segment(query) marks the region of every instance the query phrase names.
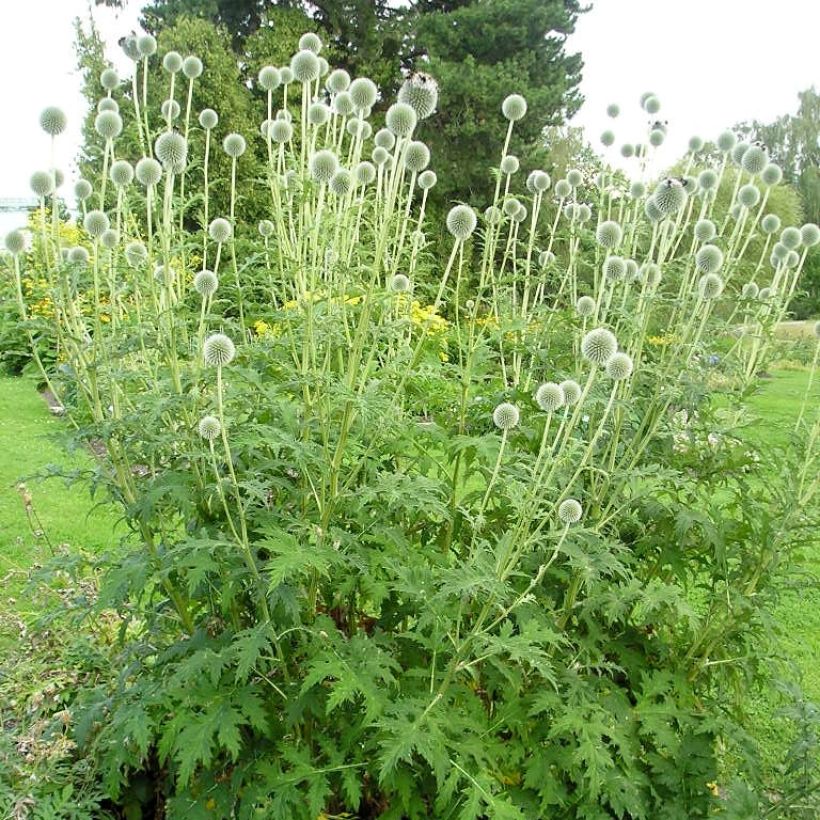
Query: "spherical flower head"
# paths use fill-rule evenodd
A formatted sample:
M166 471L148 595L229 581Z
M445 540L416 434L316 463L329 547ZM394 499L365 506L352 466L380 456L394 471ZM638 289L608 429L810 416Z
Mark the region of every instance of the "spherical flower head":
M518 172L520 165L518 158L513 155L508 155L503 157L500 164L500 169L502 173L508 176L512 175Z
M394 134L384 127L377 132L374 138L375 145L389 151L393 149L396 140Z
M394 103L387 111L385 120L387 128L398 137L408 137L412 134L417 122L417 116L415 111L408 105L404 103Z
M192 80L199 78L202 74L204 69L202 61L198 57L191 55L184 59L182 66L182 71L187 79Z
M741 159L741 165L743 169L754 176L760 174L769 162L768 153L762 145L752 144L744 153Z
M724 285L723 279L717 273L706 273L698 280L698 288L700 296L705 300L709 300L717 298L722 292Z
M429 190L435 186L437 182L437 176L435 172L431 170L426 170L421 173L418 178L417 183L421 190Z
M336 94L348 90L351 83L351 78L348 72L343 69L336 69L330 73L326 82L326 86L329 91Z
M739 204L748 209L753 207L760 201L760 192L758 188L751 183L749 183L742 186L738 192L738 197L737 197Z
M155 185L161 180L162 172L162 166L158 161L150 157L144 157L137 162L136 169L136 177L140 184L147 188Z
M390 290L395 293L405 293L409 291L411 287L411 282L407 276L399 273L394 275L390 281Z
M149 34L143 34L137 38L137 48L141 57L149 57L154 55L157 50L157 42L155 37Z
M704 191L708 191L714 189L717 184L718 178L717 174L712 169L707 169L699 173L697 183L699 188Z
M544 250L539 254L538 261L540 267L544 268L553 263L556 258L553 252L548 250Z
M217 126L219 121L218 115L212 108L206 108L199 114L199 123L202 128L207 131L211 130Z
M376 166L381 166L386 164L391 157L388 152L384 147L376 146L373 151L371 156L373 161Z
M337 94L333 99L331 105L333 111L340 116L347 117L351 115L355 112L356 108L351 96L346 90Z
M311 104L308 109L308 121L311 125L318 126L326 124L332 115L330 108L326 105L322 103L317 102Z
M518 211L521 206L520 201L516 198L511 196L505 200L502 207L503 211L507 216L511 217Z
M748 282L743 285L741 292L742 298L747 299L756 299L759 293L759 289L756 283L752 282Z
M615 134L610 130L605 130L600 136L600 141L605 147L609 147L613 145L615 141Z
M540 385L535 394L535 400L538 406L542 411L550 413L563 406L565 400L563 390L559 384L552 382L547 382Z
M351 172L344 168L339 168L331 179L328 186L331 193L337 196L344 196L349 192L353 185L353 178Z
M629 282L637 282L641 281L642 276L637 262L633 259L625 259L626 270L625 279Z
M128 58L134 62L137 62L140 58L140 54L137 39L135 35L129 35L124 38L121 45L123 52Z
M275 227L272 221L266 219L262 219L258 224L258 231L260 235L264 238L272 236L274 232Z
M581 203L578 207L577 219L582 223L587 222L591 218L592 212L590 207L585 203Z
M110 222L108 217L102 210L93 210L88 212L84 218L83 223L84 228L89 235L94 238L98 238L106 231L110 228Z
M780 237L780 241L787 249L792 250L798 248L802 240L801 232L798 228L790 226L783 230Z
M46 133L52 136L56 136L62 133L67 126L67 119L65 113L59 108L54 106L50 106L42 110L39 120L41 129Z
M179 116L181 111L179 103L174 100L164 100L161 105L161 117L167 122L174 122Z
M597 328L588 332L583 338L581 345L581 352L584 358L594 365L599 366L605 365L608 360L617 352L617 342L616 338L612 332L604 328Z
M336 155L331 151L326 148L315 153L310 160L309 167L311 176L317 183L324 184L330 181L338 169L338 161Z
M116 160L111 166L109 174L113 184L118 187L126 187L131 184L134 178L134 169L129 162L122 160Z
M645 263L641 268L641 276L646 279L648 285L652 288L656 287L661 282L661 271L658 264L649 262L651 263Z
M281 74L279 69L270 65L265 65L259 72L257 77L259 86L266 91L272 91L278 88L282 82Z
M175 51L170 51L165 54L162 61L162 65L165 71L171 74L176 74L182 69L183 63L183 59L179 53Z
M104 231L99 240L102 247L111 250L115 248L119 241L119 236L116 230L110 229Z
M520 418L520 411L515 405L505 402L498 405L493 412L493 421L496 427L503 431L508 431L514 428L518 425Z
M407 146L405 154L405 165L408 170L413 173L420 173L427 167L430 161L430 152L428 147L423 142L417 141L411 141Z
M795 250L790 250L787 254L783 262L786 268L794 268L798 266L800 259L799 255Z
M281 84L287 86L291 84L294 79L293 74L289 66L283 66L279 68Z
M318 55L322 48L322 42L319 36L312 32L305 32L300 38L298 44L299 49L312 51L311 52Z
M581 518L583 513L581 504L576 499L568 498L561 502L558 507L558 514L559 520L567 526L578 522Z
M104 111L112 111L119 114L119 105L113 98L107 97L103 97L97 104L97 112L100 113Z
M370 161L360 161L354 170L354 174L357 184L364 186L372 183L375 179L377 174L375 166ZM433 184L435 184L435 174L431 171L425 171L419 176L418 183L423 190L431 186L428 184L431 174L433 179Z
M477 218L474 210L470 207L466 205L456 205L450 209L446 219L446 226L451 235L458 241L464 241L468 239L475 229L477 222Z
M105 68L100 75L100 83L103 89L110 92L117 88L119 82L119 78L116 71L112 68Z
M222 367L230 363L233 359L235 355L235 346L232 340L226 335L222 333L215 333L206 338L203 345L203 356L205 364L212 367Z
M52 173L44 171L35 171L30 178L30 188L35 195L41 198L51 195L55 189L55 179Z
M368 78L362 77L352 81L348 90L351 99L356 109L360 110L372 108L376 101L378 96L378 89L374 82Z
M186 140L179 132L173 131L165 131L157 138L154 148L155 154L157 158L167 170L176 172L179 168L183 167L187 160L188 145Z
M516 210L512 215L512 220L518 223L522 223L526 220L528 213L527 208L521 203L519 203L519 206Z
M668 178L661 182L655 191L653 197L656 206L663 216L669 216L678 212L684 205L687 199L687 195L683 186L678 179Z
M4 240L5 247L8 252L15 256L17 256L25 250L26 242L24 234L19 230L15 229L7 233Z
M776 242L772 249L772 258L778 262L780 262L785 259L789 251L789 249L786 245L781 242Z
M571 169L567 172L566 179L572 188L577 188L582 184L583 180L583 175L579 170L575 169Z
M663 215L657 206L654 196L650 196L644 203L644 212L649 221L654 223L662 219Z
M723 263L723 254L717 246L710 244L706 244L701 247L696 256L696 265L698 269L705 274L714 273L719 270Z
M212 271L205 269L198 272L194 277L193 284L196 291L204 298L212 296L216 291L218 287L218 278Z
M611 118L617 118L620 113L620 109L619 105L613 103L607 106L606 111L607 116Z
M575 380L569 379L560 383L564 398L564 402L566 406L573 406L580 401L582 394L582 390L579 384Z
M530 178L532 181L532 185L536 193L543 193L547 191L551 184L551 179L548 173L542 170L536 170L531 173Z
M426 119L435 112L438 102L438 85L432 77L423 73L416 73L406 80L399 89L398 98L399 102L404 103L412 107L420 120Z
M802 244L806 247L812 247L820 242L820 229L815 223L806 223L800 228L801 240Z
M316 80L320 75L320 65L319 60L315 53L307 49L302 49L293 56L290 63L290 67L295 81L304 84L310 83Z
M89 252L83 247L77 246L69 249L67 257L69 262L78 265L84 266L88 264L89 258Z
M716 234L716 226L710 219L699 219L694 228L694 235L697 241L702 243L707 242L714 238Z
M635 152L635 148L632 144L626 143L621 146L620 151L622 157L626 158L630 158L634 156Z
M619 256L607 256L602 267L602 272L606 281L617 281L625 278L627 266L625 260Z
M748 143L742 142L738 142L732 150L731 157L733 162L738 166L742 166L742 160L744 155L750 146Z
M774 298L776 294L775 290L769 287L763 287L759 292L759 301L767 301Z
M596 231L596 240L600 246L607 249L611 249L616 247L621 243L623 234L620 225L613 220L607 220L600 223Z
M205 441L212 442L218 438L221 434L221 423L217 417L210 415L205 415L200 421L198 425L198 430L199 434Z
M702 150L704 145L704 141L701 137L697 136L692 136L688 143L688 148L691 153L696 153Z
M727 154L733 150L737 143L737 138L733 132L729 131L723 131L718 137L716 143L719 150L725 154Z
M119 113L112 111L103 111L96 115L94 126L97 133L106 140L111 140L116 138L121 134L123 127L123 123Z
M556 184L554 190L556 196L560 199L564 199L572 194L572 187L566 179L561 179Z
M769 187L779 184L782 181L783 175L782 169L776 163L769 162L763 169L760 174L761 179L764 184Z
M632 199L639 199L646 195L646 188L645 184L639 181L637 181L630 184L629 194Z
M268 130L268 134L273 142L280 144L284 144L290 141L293 135L293 127L291 123L285 120L273 120Z
M503 219L503 213L497 206L488 206L483 213L484 220L490 225L499 225Z
M665 134L662 130L658 129L653 129L649 135L649 143L654 147L659 147L664 142L665 138Z
M502 115L509 121L515 122L520 120L527 114L527 103L524 97L519 94L511 94L505 98L502 104Z
M779 217L775 214L766 214L761 221L761 228L765 234L772 235L780 229L781 222Z
M245 138L241 135L237 133L231 133L224 138L223 143L223 150L231 158L235 159L241 156L245 153L247 146Z
M128 264L133 268L139 268L147 262L148 257L148 253L144 244L138 241L132 241L126 245L125 252L125 257Z
M209 235L213 242L224 243L230 240L233 234L232 226L228 220L224 218L216 218L211 221L208 230Z
M629 378L633 371L633 360L629 355L623 352L616 352L606 361L606 370L608 377L615 381L620 381Z
M78 201L84 201L90 197L93 191L91 184L86 179L79 179L74 187L74 195Z

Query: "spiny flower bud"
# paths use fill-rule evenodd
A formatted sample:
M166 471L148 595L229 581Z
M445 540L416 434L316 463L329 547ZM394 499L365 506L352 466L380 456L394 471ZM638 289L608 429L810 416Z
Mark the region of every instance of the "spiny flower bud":
M629 355L623 352L616 352L606 361L606 371L608 376L615 381L620 381L628 378L633 373L633 360Z
M508 155L503 157L500 164L500 169L502 173L508 176L515 174L519 170L520 164L518 158L513 155Z
M659 267L656 263L648 262L641 266L641 275L646 281L649 287L655 287L661 282L661 271Z
M293 127L289 121L277 119L271 122L267 132L273 142L277 144L284 144L290 141L293 135Z
M603 264L602 272L606 280L611 281L615 281L623 279L626 273L626 264L624 259L618 256L608 256Z
M756 299L759 293L759 289L756 283L752 282L748 282L743 285L741 292L742 298L747 299Z
M718 176L712 169L706 169L701 171L697 180L699 188L704 191L708 191L714 189L718 181Z
M760 201L760 193L757 187L750 183L742 186L738 193L738 202L747 209L752 208Z
M398 101L411 106L420 120L425 119L435 112L438 101L438 86L435 80L427 74L419 73L413 75L401 85L398 95Z
M785 267L790 268L795 268L799 264L800 258L799 254L795 250L790 250L786 256L784 263Z
M194 277L193 284L196 291L204 298L209 297L215 293L218 287L218 278L212 271L205 269L198 272Z
M802 244L806 247L812 247L820 242L820 229L815 223L805 223L800 230Z
M639 282L641 279L638 263L633 259L625 259L626 267L626 279L630 282Z
M381 166L386 164L390 158L388 151L384 148L380 146L376 146L373 151L371 156L373 161L376 166Z
M548 173L542 170L533 170L529 176L527 182L527 187L532 189L536 193L542 193L548 190L551 184L551 179Z
M110 228L110 222L108 217L102 210L92 210L87 213L83 221L84 230L92 237L97 238L101 236L104 232Z
M226 136L223 141L223 150L228 156L235 159L241 156L245 153L247 145L243 136L237 133L233 133Z
M52 194L55 188L55 180L53 174L45 171L35 171L30 178L30 187L33 193L38 197L43 198Z
M609 249L617 247L622 240L622 230L619 224L613 220L609 220L601 222L596 231L596 240L601 247Z
M100 75L100 85L107 91L113 91L119 85L119 78L116 71L112 68L105 68Z
M583 180L583 176L579 170L575 169L570 169L566 175L566 179L569 184L574 188L578 187L582 184Z
M601 143L606 147L609 147L613 145L615 141L615 134L610 130L606 130L601 134L600 139Z
M722 279L717 273L706 273L699 279L698 288L701 297L706 300L710 300L718 297L722 292L724 284Z
M291 84L294 79L293 74L289 66L284 66L279 69L281 82L283 86L287 86Z
M564 199L572 194L572 187L566 179L560 179L556 184L554 190L556 196L560 199Z
M408 170L413 173L419 173L425 169L430 161L430 153L429 149L423 142L417 141L412 141L407 146L405 154L405 165Z
M4 240L6 250L13 255L16 256L24 251L26 243L24 234L19 230L15 229L7 233Z
M83 266L87 265L89 260L89 254L85 247L77 246L76 247L70 248L68 252L68 261L71 263Z
M737 138L733 132L729 131L724 131L717 137L717 146L720 151L726 154L733 150L737 142Z
M113 98L107 97L103 97L97 104L97 112L100 113L104 111L112 111L119 114L119 105Z
M199 78L202 74L204 69L202 61L197 57L193 55L190 55L183 60L182 71L187 79L191 80Z
M410 290L411 284L409 279L406 275L398 273L393 276L390 282L390 290L396 293L404 293Z
M214 218L210 224L208 230L209 235L213 242L224 243L230 240L233 234L232 226L228 220L224 218Z
M116 138L121 134L123 126L122 120L119 114L113 111L104 111L96 115L95 122L95 129L100 136L107 140L111 140Z
M326 148L317 152L311 157L309 165L310 173L313 179L320 184L328 183L332 178L338 169L338 161L334 153Z
M518 425L520 417L520 412L516 406L507 402L498 405L493 412L493 421L496 427L503 431L508 431L514 428Z
M179 53L175 51L169 51L163 56L162 65L165 71L171 74L176 74L182 69L183 59Z
M221 423L217 417L210 415L205 415L200 421L198 425L198 431L200 436L208 442L212 442L218 438L221 434Z
M696 153L703 149L704 141L701 137L697 136L692 136L689 141L688 148L691 153Z
M655 205L663 216L668 216L677 213L685 204L687 197L686 192L679 180L671 178L666 178L658 187L654 193L653 197Z
M162 174L162 165L156 160L149 157L144 157L137 162L136 169L136 177L140 184L147 188L155 185L160 181Z
M777 164L769 162L763 169L760 175L764 184L769 187L779 184L781 182L783 175L781 168Z
M553 412L564 404L564 394L560 385L553 382L548 382L539 386L535 395L535 400L539 408L545 412L549 413Z
M569 406L573 406L580 401L582 394L582 390L579 384L575 380L569 379L561 382L560 386L563 392L565 405Z
M146 247L143 243L136 241L132 241L126 245L125 252L125 257L128 264L133 268L139 268L147 262L148 254Z
M591 217L592 213L591 208L585 203L581 203L578 207L578 211L577 216L578 220L583 223L588 221Z
M91 184L86 179L79 179L74 187L74 193L77 200L84 201L90 197L93 191Z
M345 196L350 190L353 184L353 180L351 172L344 168L339 168L329 182L329 189L331 193L337 196Z
M706 244L701 247L696 256L696 267L705 274L717 272L723 264L723 255L721 251L717 246L710 244Z
M199 122L201 127L206 131L211 130L217 126L219 121L218 114L213 109L207 108L202 110L199 116Z
M354 175L359 185L367 185L373 182L377 175L376 167L370 162L365 160L359 163L354 170ZM425 171L419 177L418 183L420 188L424 189L435 184L435 174L431 171ZM427 183L432 177L432 184Z
M404 103L394 103L387 111L385 120L387 128L394 134L399 137L409 137L415 128L417 121L417 116L414 110L408 105Z
M798 248L802 240L801 234L799 229L790 226L784 229L781 234L780 239L781 242L787 249L792 250Z
M111 166L109 174L111 180L116 187L126 187L131 184L134 178L134 169L129 162L122 160L116 160Z
M635 148L632 144L626 143L621 146L620 151L622 157L626 158L630 158L634 156L635 152Z
M290 67L295 81L304 84L310 83L316 80L320 75L320 65L318 57L311 51L307 49L303 49L296 53L291 60Z
M513 122L521 120L527 114L527 103L523 96L516 94L511 94L505 98L502 104L502 112L504 117L508 120Z
M503 216L502 210L495 206L490 206L484 210L483 216L486 222L491 225L497 225L501 223Z
M233 359L235 355L235 346L231 339L226 335L222 333L215 333L205 339L203 347L203 357L206 365L214 367L221 367L230 363Z
M322 42L320 38L316 33L310 32L305 32L300 38L298 44L299 48L311 51L315 54L319 54L322 48Z
M457 205L450 209L446 221L447 229L456 240L463 241L469 238L475 229L477 220L474 210L470 207L466 205Z
M157 42L155 37L150 34L143 34L137 38L137 45L138 51L141 57L149 57L154 55L157 50Z
M100 236L100 243L102 247L110 250L115 248L119 241L119 236L116 230L108 229Z
M739 142L733 147L731 156L733 163L739 166L742 166L742 159L749 147L749 144L744 142Z
M568 526L578 522L581 518L583 513L581 504L576 499L568 498L561 502L558 507L558 516L561 522Z
M164 131L157 139L155 143L154 149L156 157L163 165L167 169L175 172L183 166L187 160L187 155L188 147L187 142L181 134L175 131Z
M651 95L645 99L643 103L643 107L646 112L650 114L656 114L660 109L660 101L655 95Z
M437 182L437 176L435 172L431 170L427 170L422 172L419 176L417 183L420 189L424 190L428 190L435 186Z
M752 144L744 153L741 159L741 165L743 169L754 176L761 173L768 163L768 154L763 146Z
M659 147L663 143L665 138L665 132L659 129L653 129L649 135L649 143L654 147Z
M348 90L351 99L355 107L360 110L371 108L375 104L378 94L378 90L374 82L368 78L361 77L352 81Z
M589 331L582 339L581 350L583 357L596 366L604 365L613 355L617 350L617 340L612 332L604 328L599 328Z
M56 136L62 133L67 126L67 119L65 113L58 107L51 106L46 108L41 112L39 120L40 126L44 132L52 136Z
M697 241L702 243L707 242L714 238L716 234L716 226L710 219L699 219L694 228L694 235Z
M620 113L620 109L619 105L615 104L611 104L607 106L606 111L607 115L611 118L616 118Z
M394 134L384 127L377 132L374 139L375 145L389 151L393 149L396 140Z
M775 214L766 214L761 221L761 228L765 234L774 234L780 229L781 221L779 217Z
M343 69L336 69L329 74L326 83L326 87L333 93L339 93L347 90L351 83L351 79L349 73Z
M629 194L632 199L639 199L643 197L646 193L646 186L641 182L638 181L631 183L629 193Z
M544 268L553 263L556 258L553 252L548 250L544 250L539 254L538 261L540 267Z
M311 104L308 110L308 121L311 125L318 126L324 125L330 120L332 113L329 107L322 103L315 102Z
M267 65L260 70L257 77L259 86L266 91L272 91L278 88L282 82L280 70L272 65Z
M170 121L171 122L175 121L179 116L181 111L179 103L174 100L164 100L161 105L161 116L166 122Z

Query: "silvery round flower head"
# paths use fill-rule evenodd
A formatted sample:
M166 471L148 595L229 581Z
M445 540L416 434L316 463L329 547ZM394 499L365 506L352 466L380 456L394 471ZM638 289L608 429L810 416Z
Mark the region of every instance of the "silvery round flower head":
M125 187L131 184L134 178L134 169L129 162L122 160L116 160L110 167L109 176L113 184L118 187Z
M110 250L115 248L119 241L119 236L116 230L108 229L102 233L99 239L101 246Z
M609 147L613 145L615 141L615 134L610 130L606 130L601 134L600 139L601 143L606 147Z
M723 254L717 246L710 244L706 244L701 247L696 256L696 265L698 269L704 273L713 273L720 269L723 263Z
M224 218L216 218L211 221L208 229L209 237L215 242L220 243L224 243L230 240L233 234L232 226L228 220Z
M218 279L215 273L209 270L205 269L198 272L195 276L193 281L194 289L204 298L212 296L216 291L218 287Z
M418 185L421 190L428 190L435 186L437 182L437 176L435 172L431 170L424 170L419 176L417 182Z
M235 355L235 346L232 340L226 335L222 333L215 333L206 338L203 345L203 357L206 365L214 367L221 367L230 363L233 359Z
M760 201L760 190L754 185L749 183L742 186L739 190L737 199L742 206L748 209L752 208Z
M162 65L165 71L171 74L176 74L182 69L183 63L183 59L179 53L175 51L170 51L165 54L162 61Z
M607 374L612 380L617 381L623 380L629 377L633 371L633 360L629 355L623 352L616 352L606 361L606 370Z
M514 212L511 216L512 220L516 222L521 223L525 221L528 213L526 206L523 205L523 203L518 202L518 206Z
M74 193L77 200L82 202L89 198L94 190L91 185L86 179L81 179L74 185Z
M409 278L405 275L400 273L393 276L390 282L390 290L396 293L404 293L409 291L411 286Z
M581 317L587 317L592 315L595 310L595 301L592 297L585 295L579 298L576 303L576 312Z
M532 186L537 193L542 193L548 190L551 184L551 179L548 173L542 170L534 170L527 179L532 181Z
M704 145L704 141L701 137L697 136L692 136L689 141L688 148L691 153L695 153L701 151Z
M55 186L55 181L54 177L51 173L44 171L35 171L30 178L30 188L35 195L41 198L48 196L54 192Z
M268 133L272 141L278 144L283 144L288 142L292 139L293 133L293 127L290 122L283 120L274 120L268 130Z
M100 136L107 140L115 139L121 134L123 126L122 120L119 114L113 111L104 111L97 114L95 121L95 129Z
M610 359L617 350L617 340L612 332L604 328L597 328L590 331L583 337L581 345L581 350L583 357L593 364L598 366L603 365Z
M119 78L116 71L112 68L105 68L100 75L100 85L107 91L111 91L117 88L119 82Z
M785 259L789 251L789 249L786 245L781 242L777 242L773 247L771 256L778 262L780 262Z
M311 125L318 126L326 124L329 120L332 114L330 109L326 104L315 102L310 105L308 109L308 121Z
M137 38L137 46L140 56L145 57L153 56L157 50L157 42L154 36L150 34L143 34Z
M622 240L622 230L619 224L613 220L608 220L600 223L597 228L596 233L596 240L601 247L609 249L617 247Z
M520 412L516 406L507 402L498 405L493 412L493 421L496 427L504 432L513 429L518 425L520 417Z
M578 220L582 223L587 222L591 218L592 212L590 207L585 203L581 203L578 207L578 211L577 216Z
M744 142L738 142L732 150L731 156L732 160L736 165L741 166L743 157L745 153L749 148L749 144Z
M792 250L798 248L802 240L801 234L798 228L790 226L783 230L780 237L780 241L787 249Z
M637 262L633 259L625 259L626 269L625 279L630 282L637 282L641 281L642 276Z
M349 92L345 91L336 94L332 101L332 109L337 115L346 117L352 115L356 109L352 98Z
M407 137L411 135L417 123L417 116L415 111L408 105L404 103L394 103L387 111L385 120L387 128L396 136Z
M320 66L318 58L313 51L306 49L302 49L292 56L290 67L295 81L304 84L315 81L320 75Z
M582 394L582 390L579 384L575 380L569 379L564 381L560 384L564 397L564 402L566 406L572 406L576 404L580 401Z
M545 412L553 412L564 404L564 395L563 390L559 384L552 382L547 382L540 385L535 394L535 400L539 408Z
M475 229L477 221L475 211L470 207L466 205L456 205L450 209L446 219L447 228L450 233L456 240L463 241L469 238Z
M633 157L635 153L635 149L633 145L628 143L626 143L621 146L620 151L621 155L625 158L629 158Z
M561 502L558 508L558 516L562 523L569 525L578 522L582 516L582 506L576 499L568 498Z
M718 137L716 143L719 150L725 154L726 154L733 150L737 142L737 138L733 132L729 131L723 131Z
M754 176L761 173L769 162L768 158L768 154L764 147L753 143L744 153L741 159L741 164L743 169Z
M702 243L707 242L714 238L716 234L716 226L710 219L699 219L694 228L694 235L697 241Z
M430 161L430 152L428 147L423 142L417 141L412 141L407 146L405 156L405 166L411 172L419 173L427 167Z
M345 91L348 89L351 83L351 79L349 73L343 69L335 69L328 77L326 84L328 90L333 93L337 93Z
M717 298L722 292L724 285L723 280L717 273L706 273L699 279L698 286L699 293L703 299L708 300Z
M329 182L329 188L332 193L337 196L344 196L349 192L353 185L353 178L351 172L344 168L339 168Z
M140 55L137 38L133 35L129 35L122 40L122 49L124 54L133 61L136 62L140 59Z
M364 141L368 140L372 136L373 130L371 124L365 120L354 119L347 123L347 130L352 136L357 137Z
M760 301L768 301L776 296L776 292L773 288L765 287L759 290L759 297Z
M659 147L663 143L665 138L665 134L662 130L658 129L653 129L649 135L649 143L654 147Z
M698 187L703 191L710 191L716 187L718 179L717 175L712 169L706 169L701 171L697 180Z
M790 250L787 254L783 262L786 268L794 268L798 266L800 259L799 255L795 250Z
M81 265L87 265L89 260L89 253L84 247L76 246L68 250L68 261L74 264Z
M100 113L104 111L112 111L119 114L119 104L112 98L108 97L104 97L97 103L97 112Z
M165 168L169 170L175 171L186 163L187 159L188 144L184 137L179 133L175 131L164 131L157 139L154 146L155 155Z
M520 201L515 197L510 196L503 202L502 209L507 216L512 217L519 209L521 205Z
M165 99L161 105L161 116L167 123L170 119L171 123L180 116L181 111L179 103L175 100Z
M136 177L140 184L147 188L155 185L160 181L162 174L162 166L158 161L150 157L144 157L137 162L136 169Z
M59 189L64 184L65 180L65 176L62 170L56 167L53 171L55 189Z
M228 156L235 159L243 155L246 151L247 145L244 137L237 133L231 133L224 138L223 143L223 150Z
M644 212L649 221L654 223L660 220L663 216L663 215L658 208L653 195L651 196L644 202Z
M645 263L641 268L641 274L646 280L648 285L654 288L661 282L661 272L659 266L655 263Z
M500 163L500 169L502 173L508 176L514 174L519 170L520 164L518 158L513 155L508 155L503 157Z
M760 176L764 184L769 187L779 184L781 182L783 175L781 168L777 164L770 162L762 169Z
M538 261L540 267L544 268L553 263L556 258L553 252L548 250L544 250L539 254Z
M687 197L686 192L679 180L671 178L666 178L656 189L653 196L655 204L662 215L667 216L677 213L685 204Z
M280 70L274 66L266 65L259 71L257 79L260 87L266 91L272 91L278 88L282 82Z
M320 73L320 77L326 77L330 70L330 66L327 60L323 57L319 57Z
M46 133L52 136L56 136L62 133L65 129L67 125L67 119L65 113L59 108L54 106L50 106L42 110L39 120L41 129Z
M136 241L132 241L126 245L125 252L125 257L128 264L133 268L139 268L147 262L148 254L146 247L143 243Z
M729 212L731 218L737 221L740 217L742 212L742 207L739 203L735 203L737 204L733 205Z
M215 441L221 434L222 427L218 418L211 415L205 415L200 421L198 425L198 431L200 436L205 440L209 442Z
M217 126L219 121L218 114L213 109L207 108L202 110L199 116L199 124L206 131L211 130Z
M367 185L372 183L375 179L377 174L375 166L370 162L365 160L360 162L354 170L354 174L357 184L362 185ZM435 179L435 174L431 171L425 171L419 177L418 183L421 188L430 187L427 183L429 178L428 175L432 175Z
M527 114L527 103L524 97L518 94L511 94L505 98L502 104L502 114L508 120L513 122L521 120Z
M434 79L426 74L418 73L413 75L403 83L399 90L398 100L412 107L420 120L425 119L435 112L438 101L438 85Z
M779 216L775 214L766 214L760 222L762 231L766 234L774 234L780 229L781 223Z
M626 263L624 259L618 256L608 256L604 262L602 268L602 272L606 280L611 281L615 281L623 279L626 274Z
M204 69L202 61L198 57L191 55L184 59L182 66L182 71L187 79L191 80L199 78L202 74Z
M644 108L646 100L656 95L653 93L655 92L647 91L642 93L639 99L639 104L642 109Z
M374 82L368 78L362 77L352 81L349 87L348 92L355 107L360 110L365 109L372 108L376 101L378 96L378 90Z
M299 49L308 50L315 54L319 54L322 48L322 42L319 36L312 32L305 32L300 38L298 43Z
M632 199L639 199L643 197L646 193L646 186L641 182L637 181L630 184L629 194Z
M660 102L656 96L652 95L647 98L643 103L643 107L646 112L650 114L656 114L660 109Z
M806 247L812 247L820 242L820 229L815 223L806 223L800 228L801 240L802 244Z
M620 109L619 105L613 103L607 106L606 111L608 117L613 118L618 117L620 113Z
M388 150L392 150L395 144L395 137L393 133L384 127L375 134L374 141L376 146Z
M573 187L571 188L576 188L582 184L583 180L583 175L579 170L575 169L570 169L566 175L566 179L568 183Z
M572 194L572 187L566 179L561 179L556 182L554 189L555 195L560 199L564 199Z
M742 298L747 299L756 299L759 293L759 289L756 283L752 282L748 282L743 285L741 292Z
M387 150L380 146L376 146L373 151L371 156L374 164L377 166L382 166L388 161L390 157Z
M7 233L4 240L6 250L13 255L18 255L24 251L26 243L24 234L19 230L15 229Z
M293 74L289 66L283 66L279 69L280 75L281 84L285 86L290 85L294 79Z
M264 238L270 237L274 233L275 227L272 221L266 219L262 219L258 224L258 231L260 235Z
M101 236L104 232L110 228L110 222L108 217L102 210L92 210L87 213L83 221L83 225L87 233L92 237L97 238Z
M323 183L328 183L336 172L338 168L338 161L334 153L326 148L315 153L311 158L309 163L311 176L316 182Z

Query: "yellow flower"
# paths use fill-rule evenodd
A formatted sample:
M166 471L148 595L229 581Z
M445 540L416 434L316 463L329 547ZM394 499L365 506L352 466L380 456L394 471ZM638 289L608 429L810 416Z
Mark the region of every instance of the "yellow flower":
M720 796L720 793L718 785L716 782L708 782L706 785L707 789L711 792L712 795L716 797Z

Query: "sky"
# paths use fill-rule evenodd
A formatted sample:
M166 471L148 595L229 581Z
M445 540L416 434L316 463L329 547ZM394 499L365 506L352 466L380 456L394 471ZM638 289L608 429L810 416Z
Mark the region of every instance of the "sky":
M815 0L778 0L774 3L751 0L594 0L592 10L580 18L576 33L569 38L567 49L581 52L585 63L581 91L587 101L572 123L584 126L593 145L602 150L597 136L608 127L615 131L618 142L605 154L612 163L623 165L618 149L622 142L645 142L649 116L639 109L638 99L644 91L653 91L663 104L658 118L669 121L668 141L658 150L650 168L654 173L673 163L685 150L690 136L696 134L708 139L742 119L770 120L781 114L797 111L797 92L820 82L820 63L815 46L820 25L820 3ZM89 0L7 0L0 15L0 72L6 116L0 139L0 197L30 196L28 181L32 172L50 166L50 140L38 129L38 114L46 105L60 105L69 117L69 128L56 142L56 164L66 172L70 183L77 179L76 162L85 103L73 48L73 18L88 16ZM123 12L97 7L93 12L110 56L124 76L132 69L117 45L118 38L134 28L143 0L130 0ZM605 108L612 102L620 104L622 114L614 121L606 117Z

